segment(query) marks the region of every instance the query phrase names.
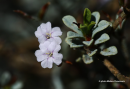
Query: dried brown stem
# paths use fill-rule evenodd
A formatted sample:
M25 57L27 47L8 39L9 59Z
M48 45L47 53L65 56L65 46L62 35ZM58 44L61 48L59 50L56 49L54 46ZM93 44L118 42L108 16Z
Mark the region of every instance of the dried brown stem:
M118 26L130 13L130 9L129 9L126 7L124 7L124 11L121 13L120 17L116 19L114 23L112 24L114 31Z
M126 81L122 83L125 83L129 88L130 89L130 78L123 75L116 69L114 65L112 65L110 61L106 59L103 61L103 62L106 67L111 71L111 73L121 81Z
M120 18L116 19L114 23L112 24L114 31L122 21L126 18L126 15L123 11L120 16Z

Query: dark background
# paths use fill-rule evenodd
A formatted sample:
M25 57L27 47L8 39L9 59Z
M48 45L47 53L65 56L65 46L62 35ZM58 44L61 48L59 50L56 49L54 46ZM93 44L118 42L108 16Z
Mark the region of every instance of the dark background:
M69 47L64 40L65 40L67 31L71 30L65 26L62 21L62 17L66 15L71 15L76 18L77 22L81 23L82 21L83 12L85 8L90 8L91 12L96 11L100 11L101 19L110 20L101 12L103 11L109 14L111 18L115 20L116 13L117 13L120 7L118 1L119 0L0 0L0 89L127 89L127 86L122 83L112 82L114 83L102 83L98 80L118 80L103 64L102 60L96 60L91 64L87 65L82 62L76 64L75 61L81 55L79 50L74 50ZM63 54L65 60L71 61L74 64L72 65L64 63L60 68L54 65L52 69L43 69L40 64L36 60L34 53L38 48L39 44L37 39L34 34L34 33L42 21L44 23L48 22L49 20L52 24L52 28L56 26L60 27L63 33L62 37L62 45L61 43L62 48L60 52ZM112 56L110 60L112 63L123 75L130 76L130 64L129 62L130 58L126 59L124 55L124 50L123 52L119 41L113 37L110 39L112 40L110 44L115 45L118 49L118 55ZM20 14L13 11L14 10L21 10L25 12L29 15L36 17L38 16L40 10L47 2L51 3L47 9L41 22L32 19L25 17ZM124 28L124 36L129 52L130 46L129 48L130 42L130 19L127 19Z

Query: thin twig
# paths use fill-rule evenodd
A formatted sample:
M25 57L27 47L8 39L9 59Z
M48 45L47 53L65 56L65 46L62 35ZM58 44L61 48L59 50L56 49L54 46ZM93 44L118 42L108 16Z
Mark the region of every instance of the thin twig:
M114 23L112 25L114 30L116 30L116 29L121 22L130 14L130 9L129 9L125 7L124 6L124 10L121 14L120 17L116 19Z
M119 72L115 67L116 66L113 66L106 58L103 63L104 63L104 65L112 72L110 73L114 73L112 74L119 79L121 81L126 81L124 82L130 89L130 78L128 77L126 77ZM118 17L112 25L114 30L117 28L120 23L121 22L129 15L130 11L128 8L124 8L124 10L121 14L119 19ZM124 11L125 11L125 12L124 13Z
M130 89L130 78L123 75L116 69L114 65L111 64L109 60L105 59L103 62L106 67L111 71L111 73L121 81L125 81L126 82L122 82L125 83Z
M116 19L114 23L112 25L114 30L117 28L121 21L122 22L126 17L126 15L123 11L120 16L120 18Z

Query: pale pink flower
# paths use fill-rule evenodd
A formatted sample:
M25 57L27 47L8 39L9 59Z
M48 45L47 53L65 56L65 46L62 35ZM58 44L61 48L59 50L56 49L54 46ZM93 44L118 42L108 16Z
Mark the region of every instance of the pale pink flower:
M41 66L44 68L52 68L53 63L55 63L57 65L61 64L63 56L62 54L58 53L58 52L61 48L61 46L60 45L56 45L58 44L54 41L50 42L51 41L45 41L45 42L40 44L39 46L40 50L36 50L35 55L37 57L37 61L40 62L41 62Z
M61 38L57 36L61 36L62 34L62 33L59 27L57 27L51 28L51 23L49 22L46 23L42 23L37 29L37 31L35 31L35 35L38 39L39 43L44 43L46 41L50 41L50 42L55 40L59 45L61 42Z

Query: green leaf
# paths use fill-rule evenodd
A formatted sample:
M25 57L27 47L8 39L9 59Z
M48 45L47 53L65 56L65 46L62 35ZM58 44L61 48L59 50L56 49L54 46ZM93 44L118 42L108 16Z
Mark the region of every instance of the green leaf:
M84 37L86 37L86 34L88 29L87 25L84 25L80 24L80 29L83 34Z
M92 20L88 27L89 32L90 31L96 23L93 21Z
M83 16L83 23L87 25L90 23L91 19L91 11L87 8L85 8Z
M68 31L67 34L67 38L85 38L83 36L74 32L70 31Z
M90 21L92 22L88 25L84 24L86 25L82 25L81 23L80 28L80 29L85 37L88 35L90 35L92 33L92 29L95 24L95 22L94 21Z

